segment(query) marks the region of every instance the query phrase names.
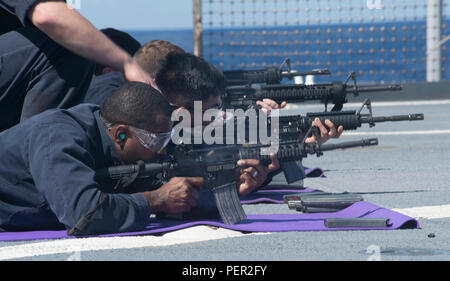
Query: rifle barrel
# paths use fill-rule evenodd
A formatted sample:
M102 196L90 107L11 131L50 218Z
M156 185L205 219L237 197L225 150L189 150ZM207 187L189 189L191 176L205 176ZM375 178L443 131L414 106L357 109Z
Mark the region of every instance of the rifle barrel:
M344 149L356 147L373 146L378 145L378 139L376 138L371 138L369 139L364 139L357 141L352 141L334 144L326 144L321 146L320 149L322 151L327 151L340 149Z
M403 86L399 84L391 84L387 85L383 85L365 86L359 86L358 88L358 92L373 92L392 91L399 91L403 90ZM352 86L350 86L345 89L349 92L355 92L355 88Z
M399 115L389 116L384 116L372 117L372 118L364 116L361 117L361 123L368 123L372 122L376 123L385 122L408 121L413 121L424 120L424 114L420 113L418 114Z
M130 175L139 171L139 175L155 175L169 169L171 169L173 164L168 162L162 163L146 163L144 167L140 168L138 164L128 165L114 166L106 168L101 169L96 173L96 177L100 179L104 179L108 178L112 179L116 179L120 178L124 176Z

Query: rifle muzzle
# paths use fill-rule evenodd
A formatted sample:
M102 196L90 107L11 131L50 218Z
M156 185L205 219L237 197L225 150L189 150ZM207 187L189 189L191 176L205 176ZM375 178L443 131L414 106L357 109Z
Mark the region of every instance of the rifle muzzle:
M364 139L357 141L352 141L334 144L326 144L321 146L320 149L322 151L327 151L339 149L355 148L356 147L374 146L378 145L378 138L372 138L368 139Z
M365 86L359 86L358 88L358 92L374 92L393 91L399 91L403 90L403 86L399 84L391 84L387 85L383 85ZM355 92L355 88L352 86L353 87L348 87L347 90L349 92Z
M370 121L373 121L374 123L385 122L407 121L417 121L424 120L424 114L420 113L418 114L398 115L390 116L386 116L372 117Z

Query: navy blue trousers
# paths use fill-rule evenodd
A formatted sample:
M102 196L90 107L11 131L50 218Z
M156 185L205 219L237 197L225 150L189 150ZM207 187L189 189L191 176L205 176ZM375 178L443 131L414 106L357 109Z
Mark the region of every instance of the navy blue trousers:
M67 50L56 43L38 29L34 27L26 27L0 35L0 132L26 119L51 108L68 108L80 103L90 84L94 70L95 64Z

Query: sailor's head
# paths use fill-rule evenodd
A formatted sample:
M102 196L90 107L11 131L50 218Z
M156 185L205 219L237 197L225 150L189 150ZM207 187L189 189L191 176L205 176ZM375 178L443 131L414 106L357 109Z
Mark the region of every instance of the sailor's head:
M148 161L156 158L159 154L163 153L164 148L170 140L172 127L171 116L172 110L170 105L163 95L149 85L138 82L127 82L108 97L102 106L100 112L100 117L111 139L125 164L132 164L139 160Z

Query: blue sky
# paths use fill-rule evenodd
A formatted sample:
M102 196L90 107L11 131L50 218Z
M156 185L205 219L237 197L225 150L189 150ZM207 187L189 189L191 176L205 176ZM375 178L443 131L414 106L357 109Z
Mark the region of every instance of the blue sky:
M192 0L68 0L67 3L80 3L80 9L77 10L98 28L112 27L125 30L136 29L192 29L193 21Z
M413 6L422 0L369 0L349 0L339 2L335 0L291 1L236 1L232 2L204 1L203 19L205 27L213 27L207 24L212 21L216 25L221 22L224 27L247 25L252 22L260 26L271 25L275 23L293 25L313 24L320 19L322 23L338 23L342 18L345 23L351 17L355 22L362 21L390 21L394 17L398 20L410 19L415 16L422 18L426 12L421 5ZM113 27L124 30L153 29L193 29L193 17L192 0L67 0L68 3L80 3L79 11L98 28ZM367 2L381 3L385 5L386 9L370 9ZM396 5L395 9L390 8L395 4L408 3L403 9L401 5ZM238 12L244 8L248 13L245 14ZM275 13L271 11L289 11L286 13ZM218 14L219 9L223 11L223 15ZM237 11L236 13L230 13L231 9ZM253 10L254 14L249 12Z

